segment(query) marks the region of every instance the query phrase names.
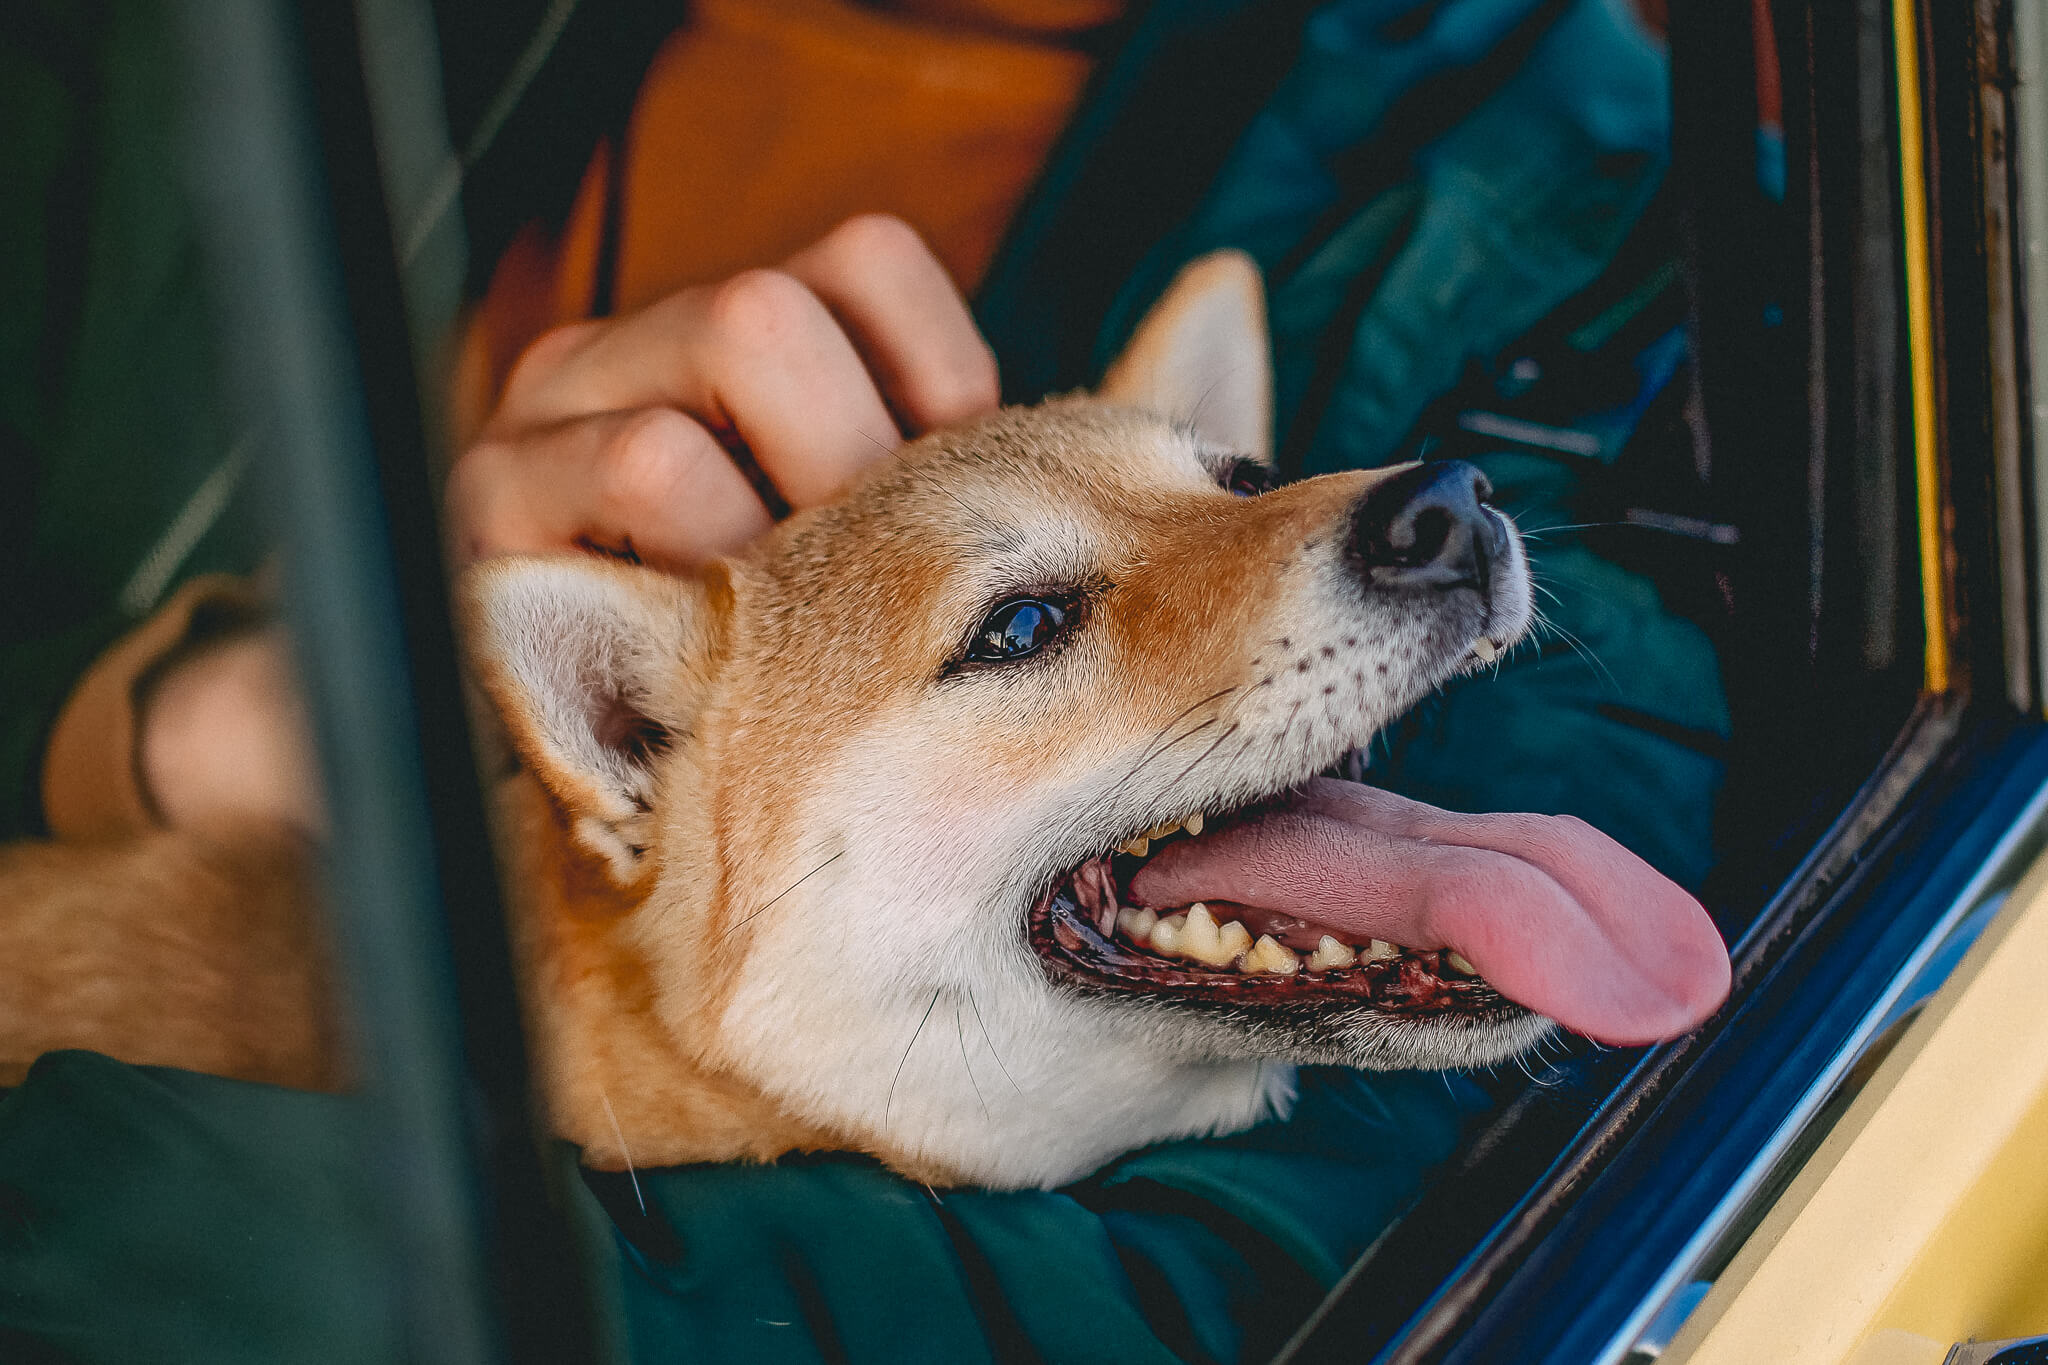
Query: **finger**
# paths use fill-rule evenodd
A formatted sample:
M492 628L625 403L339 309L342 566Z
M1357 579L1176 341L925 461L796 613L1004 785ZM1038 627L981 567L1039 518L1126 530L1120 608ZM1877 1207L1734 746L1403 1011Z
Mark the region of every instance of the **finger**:
M701 425L672 409L659 407L610 413L561 422L519 439L486 441L466 452L450 475L448 500L459 557L466 560L500 554L557 551L589 541L603 548L628 550L647 562L678 569L738 550L773 525L767 508L721 445Z
M706 288L681 291L625 319L577 334L564 346L544 337L536 374L515 373L494 428L522 429L601 411L671 407L698 418L722 439L744 446L793 507L829 501L868 463L894 450L900 437L877 388L848 337L817 296L791 275L758 269Z
M872 377L850 339L820 299L793 276L777 271L752 271L714 288L701 300L705 325L698 330L693 372L709 383L699 401L722 416L792 508L831 502L869 464L892 453L902 438Z
M852 218L785 263L784 270L811 288L845 328L906 432L912 435L993 411L1001 399L994 353L979 333L965 301L949 274L914 228L892 215L868 214Z

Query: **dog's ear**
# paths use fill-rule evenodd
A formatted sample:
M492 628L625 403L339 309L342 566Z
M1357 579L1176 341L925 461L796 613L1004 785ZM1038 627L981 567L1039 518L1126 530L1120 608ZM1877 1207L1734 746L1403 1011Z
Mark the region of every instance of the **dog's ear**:
M1263 287L1257 264L1242 251L1221 249L1188 263L1143 319L1125 349L1107 371L1100 396L1152 410L1170 418L1187 421L1212 440L1266 462L1271 458L1273 390Z
M463 596L472 666L520 755L569 816L576 838L603 858L617 881L628 886L650 869L646 856L652 842L655 762L688 729L704 698L724 597L709 583L580 557L499 559L473 567L464 578Z

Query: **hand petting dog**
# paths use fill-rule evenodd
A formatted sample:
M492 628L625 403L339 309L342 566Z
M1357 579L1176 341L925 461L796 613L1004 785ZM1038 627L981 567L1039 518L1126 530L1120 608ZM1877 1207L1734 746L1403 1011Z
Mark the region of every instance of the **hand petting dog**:
M592 546L674 569L735 551L770 528L777 512L830 502L866 467L911 437L993 411L999 400L996 363L947 272L912 228L893 217L865 216L850 220L776 269L748 271L718 284L684 289L632 315L563 326L542 336L521 356L480 439L458 459L448 485L448 513L458 560ZM763 489L742 463L751 463L769 486Z
M865 467L916 434L992 412L999 398L995 360L946 270L913 229L898 219L870 214L852 219L781 265L678 292L629 316L570 324L543 335L523 355L482 435L454 464L445 495L451 547L458 563L497 555L593 548L679 570L737 550L772 526L776 514L832 500ZM158 812L171 827L200 828L251 817L276 819L310 833L321 827L320 801L284 632L272 627L221 640L168 668L144 696L137 764Z

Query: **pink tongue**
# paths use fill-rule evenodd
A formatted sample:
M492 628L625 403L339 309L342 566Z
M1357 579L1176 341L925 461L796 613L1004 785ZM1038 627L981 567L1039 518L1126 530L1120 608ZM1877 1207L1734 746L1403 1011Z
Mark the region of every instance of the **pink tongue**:
M1286 808L1164 847L1134 877L1130 893L1141 904L1164 908L1202 900L1230 901L1312 920L1354 943L1376 937L1408 947L1457 949L1503 995L1597 1041L1619 1045L1651 1043L1680 1035L1706 1019L1728 995L1731 966L1716 928L1697 901L1607 836L1574 819L1531 815L1459 815L1355 783L1317 778Z

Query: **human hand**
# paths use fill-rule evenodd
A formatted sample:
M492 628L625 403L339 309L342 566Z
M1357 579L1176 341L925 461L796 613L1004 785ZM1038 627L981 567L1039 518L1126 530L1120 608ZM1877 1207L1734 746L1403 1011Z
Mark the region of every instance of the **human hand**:
M911 227L892 217L869 215L853 218L776 269L749 271L718 284L682 290L634 314L559 327L534 341L515 366L481 438L458 458L448 482L447 509L457 559L587 546L678 568L735 550L768 529L778 511L829 502L868 464L894 450L904 437L992 410L1000 400L995 362L950 277ZM742 467L748 459L757 467L763 490Z
M137 760L143 784L160 817L171 826L190 829L224 826L243 819L280 820L311 836L324 829L324 809L306 714L291 666L288 643L281 627L272 626L210 642L172 663L147 690L140 703Z
M735 458L738 451L755 461L775 500L797 508L829 500L864 467L910 435L992 409L999 402L995 362L948 275L911 228L890 217L852 218L782 266L679 292L633 315L560 327L538 339L522 357L480 439L458 459L448 484L448 512L460 558L566 549L586 543L676 568L737 549L772 524L771 508ZM173 664L143 698L137 756L145 787L166 823L194 828L249 817L281 819L311 834L324 826L320 789L284 635L274 628L213 642Z

